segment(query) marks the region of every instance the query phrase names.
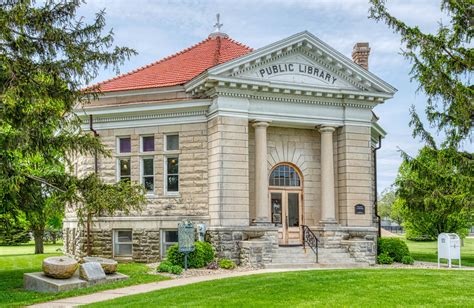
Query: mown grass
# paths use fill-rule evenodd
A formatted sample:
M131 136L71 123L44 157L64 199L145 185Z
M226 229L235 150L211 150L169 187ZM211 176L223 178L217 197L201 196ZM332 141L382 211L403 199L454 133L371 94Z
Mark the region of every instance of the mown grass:
M46 246L46 251L51 252L40 255L34 255L26 245L10 247L4 251L5 246L0 246L0 306L5 307L12 307L23 306L35 303L96 292L101 290L118 288L126 286L139 284L163 280L168 278L162 276L149 274L149 268L144 264L133 263L125 264L119 264L118 271L129 276L128 280L78 290L74 290L56 294L27 291L23 289L23 275L24 273L41 271L41 264L43 259L50 256L59 255L56 251L57 247Z
M405 240L409 248L410 252L414 259L420 261L433 262L437 262L437 241L429 242L421 242L415 241ZM464 241L464 245L461 249L461 266L474 266L474 238L465 238ZM458 264L457 261L453 261L454 266ZM442 260L442 263L447 263L446 260Z
M417 269L360 269L358 270L323 270L276 273L224 279L161 290L143 294L124 297L113 300L92 304L87 307L177 307L309 307L315 306L336 307L400 307L413 306L436 307L453 306L474 307L474 283L472 271L425 270Z

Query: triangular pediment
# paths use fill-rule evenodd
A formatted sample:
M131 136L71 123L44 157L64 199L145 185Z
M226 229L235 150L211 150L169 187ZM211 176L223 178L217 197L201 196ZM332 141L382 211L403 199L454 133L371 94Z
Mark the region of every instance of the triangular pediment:
M357 65L353 61L308 32L304 31L251 52L245 55L211 68L185 85L186 91L205 91L215 83L232 87L238 87L238 84L245 83L243 88L262 89L274 88L276 92L296 91L295 93L309 93L313 91L317 94L328 92L346 94L350 97L357 95L370 95L370 97L379 97L383 100L392 97L396 89L369 71Z
M337 89L342 89L359 90L356 86L352 84L334 69L327 65L322 64L295 50L295 51L283 57L257 65L249 69L237 73L229 74L232 76L241 79L251 79L261 81L268 81L273 83L298 85L310 87Z

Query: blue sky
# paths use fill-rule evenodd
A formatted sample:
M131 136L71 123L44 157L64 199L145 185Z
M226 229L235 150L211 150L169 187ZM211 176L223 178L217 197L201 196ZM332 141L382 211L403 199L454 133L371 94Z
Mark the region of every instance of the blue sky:
M367 18L369 5L367 0L240 0L204 1L98 0L90 0L79 12L87 18L105 7L107 14L107 26L114 29L116 44L133 48L139 53L121 68L122 73L126 72L155 61L192 45L206 38L212 29L217 11L221 14L221 21L224 25L222 30L235 40L254 48L261 47L306 29L350 58L353 45L357 42L368 41L372 49L369 60L369 70L397 88L398 91L394 98L375 108L375 112L380 118L379 122L388 133L378 154L378 183L379 192L393 183L401 160L398 148L403 149L414 156L421 145L420 141L412 139L409 125L409 108L413 103L419 111L423 110L426 99L423 93L417 93L417 82L411 82L409 77L410 65L399 53L401 48L400 37L388 29L386 25ZM396 16L413 25L418 25L424 31L435 31L439 21L449 21L440 11L440 1L430 0L388 0L389 10ZM105 70L98 76L97 81L105 80L114 76L114 72Z

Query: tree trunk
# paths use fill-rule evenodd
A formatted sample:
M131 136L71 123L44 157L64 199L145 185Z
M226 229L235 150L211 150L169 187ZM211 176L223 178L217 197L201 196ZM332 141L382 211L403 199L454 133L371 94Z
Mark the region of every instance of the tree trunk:
M33 230L33 234L35 245L35 254L43 254L44 252L43 238L44 234L44 230L42 229L35 229Z
M87 235L86 234L87 239L87 256L91 256L92 252L91 234L91 226L92 214L90 213L88 213L87 220L86 225L87 223L87 231L86 229Z

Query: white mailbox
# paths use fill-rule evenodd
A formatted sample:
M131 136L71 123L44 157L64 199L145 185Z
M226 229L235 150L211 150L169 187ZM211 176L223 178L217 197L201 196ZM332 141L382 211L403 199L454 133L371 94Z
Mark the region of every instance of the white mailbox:
M458 235L454 233L442 233L438 235L438 269L440 266L440 259L447 259L449 268L451 269L452 259L456 259L459 260L459 267L461 267L461 259L460 248L461 244L460 239Z

